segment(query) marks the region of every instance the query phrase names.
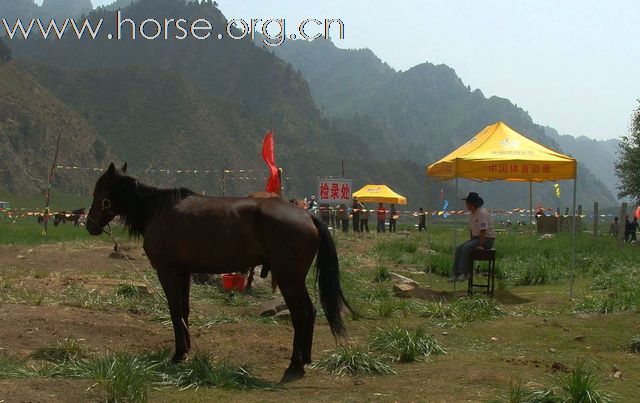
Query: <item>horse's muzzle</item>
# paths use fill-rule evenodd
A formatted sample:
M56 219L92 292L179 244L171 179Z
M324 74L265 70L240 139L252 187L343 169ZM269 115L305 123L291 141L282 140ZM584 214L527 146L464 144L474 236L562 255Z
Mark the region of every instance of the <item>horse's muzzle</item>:
M99 226L95 224L93 220L87 220L86 224L86 228L90 235L94 236L101 235L103 231Z

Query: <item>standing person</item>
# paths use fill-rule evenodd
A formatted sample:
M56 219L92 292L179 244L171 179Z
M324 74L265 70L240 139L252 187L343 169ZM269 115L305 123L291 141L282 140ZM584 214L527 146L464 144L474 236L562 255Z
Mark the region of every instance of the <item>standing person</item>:
M323 204L319 206L320 216L322 221L329 227L330 225L330 216L331 214L330 209L328 204Z
M391 204L390 207L389 228L389 232L391 232L395 233L396 231L396 224L398 216L397 210L395 206L395 204Z
M625 216L624 236L624 240L627 242L629 242L630 235L630 231L632 227L632 225L630 221L629 220L629 215Z
M386 214L387 212L385 208L383 203L379 203L379 205L377 211L376 210L377 216L377 233L384 233L385 231Z
M422 207L419 208L418 216L419 220L418 227L418 231L426 230L426 215Z
M466 206L470 213L469 217L470 239L456 248L455 253L453 276L448 281L464 281L472 269L472 262L470 258L470 252L474 249L491 249L495 242L496 235L492 223L490 214L487 209L483 208L484 201L476 192L471 192L467 197L461 200L466 201Z
M629 225L628 231L628 235L629 237L628 242L636 242L636 231L639 227L638 218L634 217L632 222Z
M359 233L360 231L360 214L364 207L358 200L356 196L353 199L352 211L352 215L353 227L354 233Z
M308 210L314 213L316 213L315 212L317 208L317 204L315 199L315 195L312 195L309 200L308 199L307 206Z
M366 207L361 203L359 204L363 207L359 215L360 221L360 231L361 233L365 232L369 233L369 228L368 224L370 211L366 209Z
M337 228L336 223L336 206L334 205L330 207L330 218L331 228L335 229Z
M611 235L617 238L619 231L619 217L615 216L617 217L614 217L614 222L610 224L609 233L609 235Z
M336 213L337 225L341 226L342 230L344 233L348 233L349 227L349 212L346 205L345 204L340 204Z

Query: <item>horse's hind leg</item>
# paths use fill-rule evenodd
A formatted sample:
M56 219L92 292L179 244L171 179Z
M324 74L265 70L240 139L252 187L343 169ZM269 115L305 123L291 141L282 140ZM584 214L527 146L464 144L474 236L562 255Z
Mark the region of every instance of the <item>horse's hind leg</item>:
M304 281L306 274L306 270L294 270L285 274L277 269L272 270L272 275L276 277L284 299L290 312L294 331L293 349L290 364L282 377L281 384L302 378L305 374L304 365L310 361L311 349L311 345L313 334L313 324L314 320L313 309Z
M303 290L304 292L303 301L305 313L304 330L304 334L302 343L303 353L303 359L305 364L311 364L311 353L313 341L314 328L315 324L316 314L316 310L314 306L308 293L306 286Z

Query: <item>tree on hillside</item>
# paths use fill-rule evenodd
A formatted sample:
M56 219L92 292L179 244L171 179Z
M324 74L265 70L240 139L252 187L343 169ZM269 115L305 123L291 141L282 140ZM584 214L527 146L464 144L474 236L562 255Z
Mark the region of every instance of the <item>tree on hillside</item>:
M620 156L616 163L616 172L620 180L620 188L619 197L630 197L640 201L640 104L635 111L632 120L629 135L622 138Z
M2 38L0 36L0 61L10 61L12 52L10 48L6 45Z

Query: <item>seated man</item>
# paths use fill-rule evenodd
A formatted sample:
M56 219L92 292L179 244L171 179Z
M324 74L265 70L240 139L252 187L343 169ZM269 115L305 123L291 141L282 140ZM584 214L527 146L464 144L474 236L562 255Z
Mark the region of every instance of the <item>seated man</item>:
M466 206L469 211L470 240L457 247L455 251L454 272L449 281L464 281L472 269L472 263L470 254L473 249L491 249L495 241L495 232L492 225L490 213L483 207L485 201L476 193L471 191L465 199Z

